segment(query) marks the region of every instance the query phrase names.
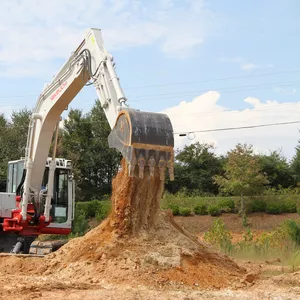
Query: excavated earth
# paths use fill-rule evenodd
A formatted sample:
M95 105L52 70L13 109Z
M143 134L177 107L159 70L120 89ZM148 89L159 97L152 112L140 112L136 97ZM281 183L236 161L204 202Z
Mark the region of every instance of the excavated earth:
M105 297L112 299L215 299L223 298L228 299L243 299L241 293L231 291L247 287L256 280L256 276L247 279L246 269L239 266L229 258L214 251L176 224L172 215L159 209L159 203L163 190L164 182L160 180L158 169L153 177L146 176L142 179L128 177L126 168L124 164L113 182L112 211L109 217L97 227L82 237L73 239L58 251L42 258L0 257L0 299L80 299L84 297L88 299L99 299Z

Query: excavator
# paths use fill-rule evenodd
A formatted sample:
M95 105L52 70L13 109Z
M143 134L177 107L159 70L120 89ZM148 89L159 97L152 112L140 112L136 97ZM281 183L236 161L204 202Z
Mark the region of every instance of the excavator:
M9 252L13 254L39 254L44 244L36 240L40 234L50 234L67 235L71 232L75 206L75 185L72 173L72 161L56 157L57 141L61 116L75 96L86 86L93 85L111 129L108 139L109 147L117 149L125 159L129 176L135 176L141 178L145 176L153 176L157 167L162 181L168 169L170 180L174 178L173 164L174 160L174 141L172 123L166 114L140 111L129 107L115 70L115 63L111 54L105 49L100 29L92 28L86 31L85 37L50 83L45 86L38 99L30 119L25 156L19 160L9 162L8 167L7 189L5 193L0 193L0 252ZM48 252L55 251L59 246L54 244L49 247ZM52 152L48 154L52 142Z

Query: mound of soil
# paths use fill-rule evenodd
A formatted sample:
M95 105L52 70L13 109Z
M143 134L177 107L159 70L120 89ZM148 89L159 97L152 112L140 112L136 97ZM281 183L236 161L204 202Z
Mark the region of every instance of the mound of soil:
M240 281L246 272L227 257L215 252L196 238L179 226L174 220L171 212L160 210L159 205L163 190L164 182L160 180L159 170L155 171L154 177L146 176L142 179L128 176L126 165L124 161L121 169L113 181L112 210L110 215L105 221L82 237L73 239L59 250L43 258L26 258L10 257L0 261L0 273L10 274L13 270L18 270L18 275L42 276L57 282L68 282L72 280L83 286L87 284L124 284L132 286L144 285L159 288L170 288L181 289L183 285L191 286L195 288L218 288L227 287Z
M225 287L243 275L244 270L238 267L232 260L215 252L200 242L193 236L180 227L174 220L171 213L160 210L159 205L163 190L164 182L160 180L159 170L155 171L155 177L146 176L142 179L128 176L125 162L122 162L122 168L113 180L112 211L109 217L97 227L82 237L74 239L55 253L48 255L49 267L45 274L52 273L56 276L71 277L84 281L99 282L104 280L112 282L166 286L183 284L202 287Z

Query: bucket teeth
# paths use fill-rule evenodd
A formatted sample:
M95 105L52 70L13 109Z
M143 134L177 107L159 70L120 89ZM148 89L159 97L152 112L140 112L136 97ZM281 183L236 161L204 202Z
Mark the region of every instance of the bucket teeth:
M154 177L154 173L156 164L156 162L153 156L151 156L148 162L150 176L153 177Z
M170 181L174 181L174 165L173 161L170 160L168 163L168 168Z
M141 178L141 180L144 176L145 158L144 160L144 158L141 154L138 160L139 172L139 178Z
M166 162L164 158L162 157L161 157L158 164L159 168L160 175L160 179L163 180L165 176Z
M134 154L132 157L132 159L128 166L129 174L130 177L134 177L136 162L137 164L136 157Z

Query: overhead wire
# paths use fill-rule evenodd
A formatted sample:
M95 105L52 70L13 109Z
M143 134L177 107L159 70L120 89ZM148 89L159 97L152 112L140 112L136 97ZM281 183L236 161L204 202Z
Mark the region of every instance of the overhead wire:
M274 126L287 125L291 124L295 124L300 123L300 120L296 121L285 122L273 123L266 124L252 125L246 126L230 127L220 128L210 129L198 130L194 130L178 132L174 132L174 135L180 135L194 133L204 133L209 132L228 131L235 130L248 129L265 127Z
M300 69L293 69L295 70L290 70L278 72L274 72L255 74L244 76L227 77L196 81L184 82L177 82L164 84L150 85L141 86L129 87L125 87L123 88L128 90L132 89L136 89L152 87L162 87L176 85L182 85L198 83L204 83L218 81L223 81L235 79L242 79L260 77L264 76L277 75L293 73L300 72ZM0 99L7 99L20 98L33 97L37 97L40 95L34 94L30 94L26 95L4 96L0 96ZM140 97L147 97L147 95L143 95L141 96L137 96ZM93 75L92 73L93 77L98 70L98 67L96 71ZM238 86L236 87L229 87L232 88L241 88ZM198 91L193 91L196 92L200 92ZM187 92L183 92L181 93L185 93ZM178 93L174 93L177 94L178 96ZM133 99L131 102L134 101ZM254 86L249 86L252 87ZM211 88L214 89L216 88Z

